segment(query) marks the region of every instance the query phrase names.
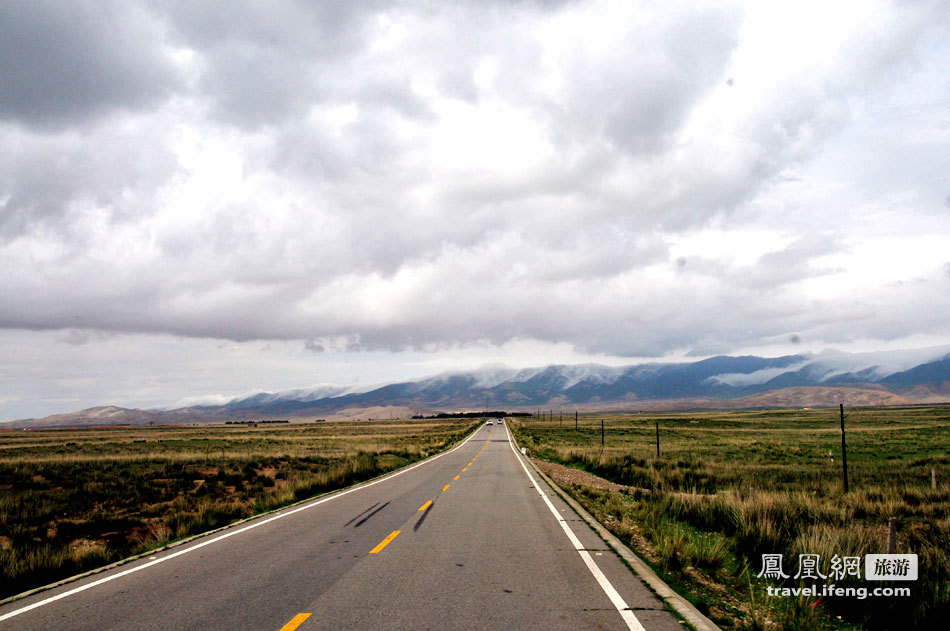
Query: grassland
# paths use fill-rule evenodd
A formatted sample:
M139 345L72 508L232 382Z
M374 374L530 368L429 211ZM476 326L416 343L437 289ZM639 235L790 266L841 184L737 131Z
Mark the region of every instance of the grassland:
M476 424L469 421L423 421L350 422L261 426L161 427L0 432L0 599L189 536L222 526L235 520L365 480L432 455L458 441Z
M950 408L856 409L847 411L847 450L850 490L844 494L841 478L841 444L838 410L753 411L686 414L581 416L577 432L572 419L510 421L519 442L533 457L588 472L591 476L560 475L567 490L723 628L762 629L939 628L950 618ZM911 586L911 598L782 598L766 596L766 585L797 586L791 578L780 584L760 577L762 553L783 553L785 572L794 576L799 554L819 554L824 574L833 555L852 556L885 552L888 520L898 518L897 551L919 554L920 580L910 583L876 583L850 577L832 582L845 587ZM661 455L656 457L655 422L660 426ZM601 419L605 419L603 447L601 443ZM938 487L931 487L933 469ZM601 484L606 480L623 486Z

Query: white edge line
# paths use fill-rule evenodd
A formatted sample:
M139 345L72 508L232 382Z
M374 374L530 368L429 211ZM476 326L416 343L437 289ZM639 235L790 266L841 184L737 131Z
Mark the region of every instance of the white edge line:
M395 477L449 454L462 447L478 433L477 429L460 444L450 450L431 457L379 479L341 491L291 510L285 511L235 530L230 531L208 540L123 571L86 584L7 613L0 616L0 621L5 620L97 586L167 561L217 542L277 520L314 507L326 502L389 480Z
M643 626L630 608L597 565L563 518L559 513L531 474L520 455L515 448L506 423L505 429L508 436L509 445L527 476L575 548L598 583L619 613L628 627L632 631L646 631Z

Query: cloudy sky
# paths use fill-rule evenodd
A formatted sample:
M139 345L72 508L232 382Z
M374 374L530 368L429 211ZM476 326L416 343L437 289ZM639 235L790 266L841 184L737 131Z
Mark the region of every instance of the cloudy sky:
M499 363L514 367L589 361L616 364L721 354L884 350L950 344L950 10L945 2L516 2L175 2L118 0L91 2L4 2L0 11L0 421L106 404L145 407L323 383L368 384Z

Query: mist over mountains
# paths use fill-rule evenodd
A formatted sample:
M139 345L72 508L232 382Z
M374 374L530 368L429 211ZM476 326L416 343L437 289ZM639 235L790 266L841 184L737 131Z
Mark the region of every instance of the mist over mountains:
M950 399L950 353L903 371L894 370L882 362L864 365L853 355L820 356L794 355L774 358L720 356L689 363L652 363L618 367L598 365L554 365L536 369L475 371L443 374L421 380L387 385L367 392L351 393L323 399L313 399L294 393L268 395L266 402L261 402L261 395L237 399L223 407L233 410L284 410L288 412L310 408L329 411L346 407L401 406L455 409L493 407L520 409L543 407L567 408L612 405L630 408L642 403L665 401L723 402L788 388L855 388L904 396L909 401Z
M202 405L166 410L132 410L108 406L38 419L15 420L6 427L44 427L119 424L172 424L260 418L313 419L319 417L381 418L399 414L486 409L527 410L642 410L721 409L848 405L891 405L950 402L950 347L926 350L852 354L829 352L813 355L793 355L771 358L751 356L719 356L694 362L650 363L616 367L593 364L557 365L527 369L489 368L473 371L445 373L418 380L390 384L364 391L329 385L237 397L222 405Z

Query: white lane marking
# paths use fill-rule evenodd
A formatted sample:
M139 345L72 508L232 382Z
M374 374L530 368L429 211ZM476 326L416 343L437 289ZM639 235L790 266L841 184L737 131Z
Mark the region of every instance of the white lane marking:
M626 603L597 565L591 556L583 547L580 541L569 527L566 520L562 517L535 480L515 448L507 427L506 432L509 444L518 461L531 482L564 531L590 571L612 603L620 614L630 631L645 631L645 629Z
M377 480L339 492L333 495L253 523L241 528L220 535L208 540L126 570L103 578L10 612L0 616L0 621L5 620L97 586L167 561L217 542L277 520L314 507L326 502L389 480L395 477L449 454L462 447L480 431L476 430L461 443L452 449L395 472Z

